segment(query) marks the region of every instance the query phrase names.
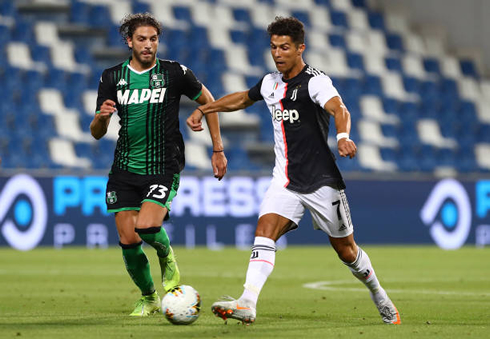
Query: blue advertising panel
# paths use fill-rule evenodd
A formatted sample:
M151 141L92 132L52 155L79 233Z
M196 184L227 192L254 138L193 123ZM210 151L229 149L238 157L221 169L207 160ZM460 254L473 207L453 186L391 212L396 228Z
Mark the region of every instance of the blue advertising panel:
M484 246L490 243L490 180L458 181L454 179L444 179L439 181L419 181L347 180L347 193L357 242L361 244L435 244L446 249L456 249L465 244ZM21 250L29 250L39 246L52 246L59 248L71 245L80 245L90 247L105 247L118 244L118 239L113 215L106 213L105 196L106 176L75 176L33 177L27 174L19 174L11 177L0 177L0 246L8 246ZM261 200L271 177L231 176L219 181L210 176L196 176L188 175L182 177L177 197L173 201L169 221L163 223L173 243L190 247L204 245L214 249L230 244L239 248L249 248L253 241L256 222ZM311 217L307 211L298 229L280 239L278 246L328 243L328 237L320 231L313 231Z

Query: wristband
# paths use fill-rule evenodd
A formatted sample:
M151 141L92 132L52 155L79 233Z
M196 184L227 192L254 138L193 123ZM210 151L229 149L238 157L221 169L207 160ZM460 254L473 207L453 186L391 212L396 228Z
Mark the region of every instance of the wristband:
M338 133L336 137L337 141L337 142L344 138L349 139L349 134L345 132L341 132L343 133Z
M204 116L205 114L202 110L202 108L201 110L198 106L196 109L200 111Z
M213 150L213 154L214 153L224 152L224 150Z

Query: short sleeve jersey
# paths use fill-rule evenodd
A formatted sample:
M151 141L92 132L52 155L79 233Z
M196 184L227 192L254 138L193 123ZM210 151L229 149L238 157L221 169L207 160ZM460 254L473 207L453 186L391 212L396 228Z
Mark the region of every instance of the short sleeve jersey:
M176 62L157 59L155 66L149 70L138 72L131 67L129 58L125 62L103 71L99 84L97 102L97 112L105 100L110 99L116 102L117 113L120 117L120 129L114 156L113 167L139 174L147 175L152 174L168 174L180 172L184 167L185 163L183 138L179 128L179 108L181 95L185 95L194 101L202 94L202 85L196 78L191 70Z
M328 135L330 116L323 108L326 102L332 98L339 95L330 78L321 71L306 65L300 73L293 78L284 80L281 73L276 72L265 75L248 93L250 98L255 101L264 100L268 107L271 114L274 132L275 148L275 166L273 172L274 179L279 181L287 188L300 193L310 193L323 186L327 185L342 189L346 187L335 161L335 158L328 145Z

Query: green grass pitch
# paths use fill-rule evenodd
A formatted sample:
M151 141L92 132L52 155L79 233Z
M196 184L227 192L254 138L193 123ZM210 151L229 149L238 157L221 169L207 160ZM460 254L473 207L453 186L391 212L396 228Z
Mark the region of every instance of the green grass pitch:
M258 306L258 316L255 324L246 327L230 319L227 325L210 311L211 304L220 296L226 294L236 297L240 296L250 252L227 248L217 251L200 248L190 250L180 247L175 248L182 275L182 283L194 286L202 296L202 310L200 318L190 326L174 326L167 322L161 314L137 320L128 316L139 294L124 269L120 249L115 247L106 250L77 248L58 249L42 248L27 252L20 252L5 248L0 249L0 338L448 338L490 338L490 250L468 247L455 251L444 251L434 247L363 246L370 256L380 280L389 293L401 314L402 326L389 326L383 324L366 290L337 258L330 246L320 247L291 247L277 252L275 269L262 291ZM146 247L155 281L159 282L157 262L153 249Z

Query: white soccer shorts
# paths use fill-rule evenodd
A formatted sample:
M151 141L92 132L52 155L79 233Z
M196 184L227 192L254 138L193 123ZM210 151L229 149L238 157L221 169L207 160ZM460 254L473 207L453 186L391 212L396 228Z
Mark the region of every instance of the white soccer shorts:
M328 186L324 186L311 193L303 194L289 190L273 180L265 194L260 209L259 218L263 215L271 213L280 215L292 221L297 225L304 215L305 209L309 210L312 216L314 229L319 229L325 232L330 236L336 238L343 238L354 232L347 200L344 190L338 190Z

